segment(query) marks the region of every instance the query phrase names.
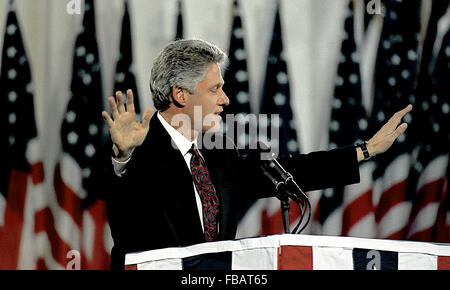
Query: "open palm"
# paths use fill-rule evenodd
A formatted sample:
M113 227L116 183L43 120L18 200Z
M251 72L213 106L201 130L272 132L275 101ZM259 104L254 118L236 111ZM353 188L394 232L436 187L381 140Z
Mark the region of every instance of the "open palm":
M138 121L136 116L132 90L127 90L126 107L124 102L124 98L121 92L116 92L117 103L113 96L108 99L112 117L105 111L101 112L103 117L108 126L112 141L114 145L114 149L116 157L120 161L128 158L135 148L142 144L149 130L149 124L153 109L149 108L145 111L141 122Z

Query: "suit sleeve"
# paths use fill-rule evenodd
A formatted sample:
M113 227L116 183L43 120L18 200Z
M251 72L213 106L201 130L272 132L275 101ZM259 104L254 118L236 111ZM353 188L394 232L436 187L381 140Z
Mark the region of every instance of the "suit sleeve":
M359 168L356 151L353 145L327 151L318 151L307 154L296 154L278 158L280 163L287 171L293 175L294 179L303 191L309 191L352 184L360 182ZM257 164L252 164L247 160L243 160L242 173L246 178L244 191L250 193L250 199L270 197L275 195L275 187L262 172Z

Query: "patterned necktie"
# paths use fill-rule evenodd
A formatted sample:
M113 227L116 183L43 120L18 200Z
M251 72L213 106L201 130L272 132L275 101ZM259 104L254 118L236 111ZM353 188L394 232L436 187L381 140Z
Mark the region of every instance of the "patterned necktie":
M204 228L205 241L213 241L217 240L217 231L218 221L217 219L219 211L219 201L213 184L209 172L203 159L193 144L189 152L192 154L190 163L191 171L197 191L200 197L202 205Z

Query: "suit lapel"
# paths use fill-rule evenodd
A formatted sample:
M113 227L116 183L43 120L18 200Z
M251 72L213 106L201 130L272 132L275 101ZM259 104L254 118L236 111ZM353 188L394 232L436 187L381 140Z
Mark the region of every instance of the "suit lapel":
M150 127L151 133L149 137L152 141L150 146L154 156L153 160L147 162L157 162L158 169L167 177L168 183L166 186L171 186L171 196L164 197L174 209L174 211L184 223L193 223L194 228L198 229L197 233L203 236L200 219L197 213L197 207L191 174L181 153L173 142L170 136L160 122L155 114L152 118ZM191 229L177 229L182 231L193 230Z

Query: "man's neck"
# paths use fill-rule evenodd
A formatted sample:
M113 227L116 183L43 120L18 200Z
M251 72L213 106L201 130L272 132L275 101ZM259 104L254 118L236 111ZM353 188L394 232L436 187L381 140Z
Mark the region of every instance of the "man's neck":
M186 120L183 118L175 118L175 114L166 111L162 112L158 112L168 124L176 130L182 135L190 141L193 142L197 137L198 136L198 132L192 129L191 128L190 123L191 125L190 120ZM185 122L189 122L186 125Z

